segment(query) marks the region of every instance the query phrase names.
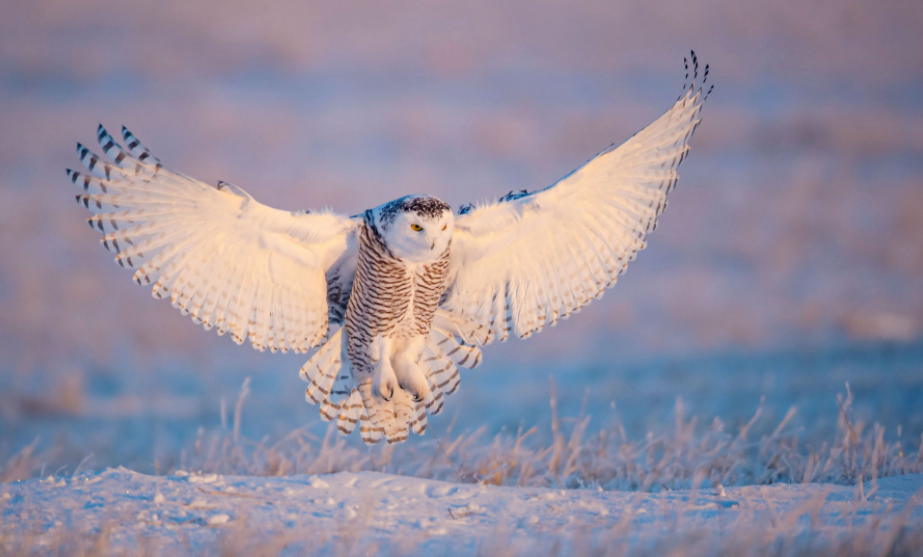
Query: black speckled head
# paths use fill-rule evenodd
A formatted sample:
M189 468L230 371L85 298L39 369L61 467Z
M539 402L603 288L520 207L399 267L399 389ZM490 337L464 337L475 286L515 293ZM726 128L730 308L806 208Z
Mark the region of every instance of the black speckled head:
M422 195L409 195L385 204L381 207L379 220L382 228L387 229L395 219L399 213L411 212L423 218L434 220L440 218L444 212L451 211L451 207L446 203L438 198Z
M454 227L454 214L448 204L436 198L423 195L411 195L384 204L366 213L366 223L375 231L392 254L402 259L412 262L426 262L435 260L449 248Z

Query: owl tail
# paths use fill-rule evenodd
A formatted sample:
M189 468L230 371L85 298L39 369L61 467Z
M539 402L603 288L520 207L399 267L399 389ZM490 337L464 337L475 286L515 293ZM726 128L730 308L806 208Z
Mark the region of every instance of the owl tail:
M365 410L360 396L353 381L349 360L346 355L345 338L342 327L316 352L300 370L299 376L309 384L306 390L306 401L312 404L320 404L320 417L326 421L336 420L338 430L345 435L351 434Z
M423 356L423 362L431 392L424 402L425 410L434 415L440 412L444 403L444 397L455 392L460 384L458 365L471 369L480 365L482 352L478 346L489 343L492 338L492 330L457 314L437 308ZM425 413L421 421L425 424Z
M307 382L306 399L309 403L320 405L320 417L326 421L336 420L338 430L345 435L351 434L359 423L363 441L367 444L375 444L386 438L391 443L405 440L409 429L420 435L427 429L427 414L438 414L443 407L444 397L455 392L460 384L458 365L469 369L479 366L482 352L478 346L492 341L492 330L468 319L438 308L423 354L423 366L431 391L426 400L416 403L401 400L400 412L391 411L395 418L400 414L401 420L389 419L388 412L381 413L370 393L361 393L352 376L350 363L346 354L345 337L342 327L316 352L300 370L300 377Z
M341 328L303 365L299 373L300 377L309 384L306 390L306 400L312 404L319 404L329 396L338 372L342 367L344 349L343 344L343 329Z

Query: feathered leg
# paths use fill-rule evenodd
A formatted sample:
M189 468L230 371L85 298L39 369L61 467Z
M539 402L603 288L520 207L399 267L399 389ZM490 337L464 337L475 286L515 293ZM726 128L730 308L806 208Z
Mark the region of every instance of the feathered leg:
M431 393L425 372L421 366L423 350L426 343L425 337L420 336L402 340L395 343L395 353L393 357L393 367L400 387L409 392L416 403L427 399Z

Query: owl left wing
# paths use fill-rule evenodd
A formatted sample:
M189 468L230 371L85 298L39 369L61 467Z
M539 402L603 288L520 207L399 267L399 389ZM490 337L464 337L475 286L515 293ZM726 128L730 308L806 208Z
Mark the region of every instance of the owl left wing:
M523 339L578 310L612 286L638 252L646 247L646 235L653 230L679 175L676 170L688 151L688 142L700 121L699 115L708 91L702 91L709 71L706 65L702 83L697 85L698 69L694 53L692 83L670 110L619 147L610 147L550 187L533 193L510 194L494 202L463 208L456 220L452 243L448 287L440 306L491 329L490 338L508 339L510 332Z
M355 266L357 220L330 212L283 211L263 205L238 186L220 182L217 188L164 167L126 128L122 132L127 151L100 125L96 136L109 161L100 158L78 143L78 156L89 172L66 171L71 181L83 190L75 199L93 214L88 224L103 234L102 245L116 254L115 260L120 266L134 269L134 281L140 285L151 285L153 297L169 299L174 307L208 329L214 327L221 336L228 331L238 345L248 339L259 350L304 352L326 338L329 322L338 318L327 313L332 305L337 313Z

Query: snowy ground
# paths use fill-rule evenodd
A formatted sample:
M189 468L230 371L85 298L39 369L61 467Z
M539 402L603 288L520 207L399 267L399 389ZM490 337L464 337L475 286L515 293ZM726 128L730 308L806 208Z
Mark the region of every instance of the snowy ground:
M825 549L832 554L885 554L888 547L923 549L923 522L919 508L904 516L907 500L922 487L923 344L837 346L826 350L732 353L580 366L510 366L494 361L463 376L461 391L447 401L447 411L431 421L443 447L430 432L398 446L365 447L354 438L337 438L303 400L303 383L285 370L295 359L281 361L280 369L230 371L219 378L193 374L188 368L165 369L155 377L158 388L146 390L125 371L90 373L81 398L23 399L0 393L0 482L0 554L46 548L50 553L97 554L143 547L156 554L215 552L250 554L304 553L367 554L371 552L522 555L576 553L584 542L601 553L665 554L682 548L686 555L806 554ZM247 396L238 394L244 373L252 373Z
M550 378L554 380L558 415L570 428L581 414L590 418L588 431L623 431L629 440L644 441L648 435L675 434L678 397L686 420L696 420L697 436L712 427L717 418L732 435L749 422L763 403L761 413L750 433L752 439L773 432L793 406L796 410L785 431L797 437L802 447L835 443L841 415L836 396L846 396L846 382L855 396L849 418L869 431L876 423L885 428L884 440L902 443L906 453L919 449L923 427L923 342L900 344L850 345L825 349L703 354L696 357L668 357L576 364L559 357L540 365L512 365L491 357L478 369L464 372L459 392L448 398L444 412L430 421L436 433L471 433L483 428L482 445L498 434L514 435L519 428L538 428L534 438L550 437ZM190 452L201 428L206 434L232 430L241 383L249 375L249 394L242 407L241 436L274 443L300 427L317 440L325 437L329 425L318 419L317 407L304 403L304 384L296 375L304 356L266 356L263 368L231 367L219 375L202 374L188 366L163 367L148 375L133 372L131 367L89 370L77 394L59 393L60 381L38 384L32 396L11 397L0 375L0 470L10 457L38 439L36 453L43 453L33 473L71 474L84 459L83 470L122 466L147 473L164 473L181 464L180 451ZM515 341L496 348L510 352L528 350L531 344ZM413 435L404 447L420 448L421 439ZM355 434L348 443L365 453Z
M899 476L852 486L822 485L777 485L645 493L587 490L562 490L466 485L370 472L274 478L204 475L149 476L122 468L70 477L28 480L3 486L1 550L14 554L21 542L52 548L75 538L108 552L145 550L157 554L199 553L208 550L230 553L273 553L368 554L372 552L468 555L510 552L514 554L563 553L594 547L602 553L684 548L689 556L730 549L745 531L751 551L774 543L778 553L835 547L846 540L855 551L856 543L872 543L883 555L895 544L917 555L923 548L908 545L923 533L923 475ZM23 537L23 532L34 532L35 538Z

